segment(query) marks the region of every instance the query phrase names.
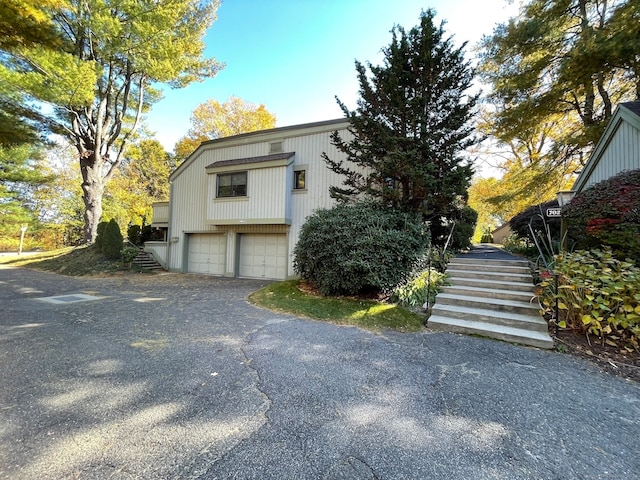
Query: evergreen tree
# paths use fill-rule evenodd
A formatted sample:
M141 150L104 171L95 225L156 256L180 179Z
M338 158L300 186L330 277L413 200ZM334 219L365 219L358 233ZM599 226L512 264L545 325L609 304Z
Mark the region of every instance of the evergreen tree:
M434 26L435 11L429 10L421 14L420 25L407 32L400 26L393 27L391 44L383 49L384 59L382 66L364 65L356 60L360 91L356 111L351 111L338 99L338 103L350 122L349 138L344 138L334 131L332 141L336 148L347 155L346 161L334 161L325 152L322 156L330 169L346 177L343 187L331 187L331 195L339 200L345 200L357 194L365 194L389 206L422 213L424 219L437 223L454 214L464 202L472 174L472 167L461 158L461 151L477 142L472 135L473 127L470 123L478 97L465 93L471 85L474 73L463 52L465 45L455 47L451 38L445 38L443 26Z
M38 146L23 145L8 147L0 146L0 245L10 245L12 240L20 231L21 224L29 224L32 231L38 222L39 212L35 196L38 189L50 183L52 179L45 166L43 150Z

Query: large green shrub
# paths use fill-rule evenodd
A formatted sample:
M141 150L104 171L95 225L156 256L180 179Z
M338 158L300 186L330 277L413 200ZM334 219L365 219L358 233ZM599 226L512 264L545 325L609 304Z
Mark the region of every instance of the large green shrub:
M560 327L572 329L597 336L604 342L640 350L640 269L632 263L621 261L615 258L610 249L600 250L567 252L556 256L554 273L558 275L558 288L556 293L554 276L547 274L539 285L537 293L541 304L548 313L554 312L557 303L559 311L558 323Z
M121 258L121 252L123 248L123 237L118 224L115 219L111 219L104 229L103 236L101 243L101 253L111 260L116 260Z
M359 203L350 205L340 205L330 209L320 209L307 219L301 230L299 239L294 251L294 269L301 277L314 283L324 295L357 294L365 292L389 290L406 278L416 260L424 253L428 242L428 233L419 216L367 203Z
M640 169L631 171L626 171L594 185L576 195L571 202L563 211L563 217L568 221L570 238L580 249L594 245L603 245L610 246L619 258L633 258L636 262L640 261Z

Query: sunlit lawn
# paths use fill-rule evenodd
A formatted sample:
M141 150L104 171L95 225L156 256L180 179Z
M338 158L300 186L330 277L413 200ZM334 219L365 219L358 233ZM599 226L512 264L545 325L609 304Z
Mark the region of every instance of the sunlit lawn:
M373 330L391 329L406 332L419 330L423 327L424 317L396 305L374 301L342 297L325 297L311 293L305 292L299 289L297 280L274 283L252 294L249 299L252 303L269 309L293 314L299 316L328 321L339 324L352 325Z

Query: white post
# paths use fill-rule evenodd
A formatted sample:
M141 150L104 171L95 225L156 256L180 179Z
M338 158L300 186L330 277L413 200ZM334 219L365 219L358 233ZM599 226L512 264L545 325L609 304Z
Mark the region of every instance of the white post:
M24 236L28 226L27 224L23 224L22 226L21 224L21 234L19 246L19 250L18 254L19 256L22 252Z

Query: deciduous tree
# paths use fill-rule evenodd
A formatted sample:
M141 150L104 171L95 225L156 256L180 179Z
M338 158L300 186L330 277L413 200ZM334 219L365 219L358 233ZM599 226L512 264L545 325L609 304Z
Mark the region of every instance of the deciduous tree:
M276 127L276 116L269 112L264 105L256 105L245 101L237 97L232 96L224 104L211 99L197 106L192 113L191 120L192 126L185 137L179 140L175 147L175 154L178 159L182 160L192 153L203 141L244 133Z
M640 43L640 8L637 1L613 0L531 0L522 7L520 15L495 29L493 35L484 38L481 67L482 77L492 88L490 98L496 107L491 133L502 141L533 138L538 126L557 122L559 117L564 128L560 135L554 136L546 152L555 165L567 165L576 162L584 162L594 144L599 138L617 103L637 97L640 90L640 62L637 54Z
M335 131L332 137L333 144L347 156L346 161L334 160L324 153L324 158L329 168L345 177L344 186L331 188L331 196L344 200L360 193L377 199L385 205L421 213L425 219L435 222L455 216L463 206L473 169L463 158L462 152L475 142L471 122L477 97L467 93L475 75L464 55L464 45L456 47L451 38L447 38L442 25L438 27L434 24L435 11L429 10L421 14L420 24L407 32L400 26L393 27L391 44L383 50L384 58L382 66L364 65L356 60L356 68L361 89L356 111L351 111L338 100L340 106L350 122L350 137L343 137Z
M123 155L123 165L115 175L107 187L105 194L105 202L104 211L107 218L115 218L122 227L132 224L143 226L152 218L152 202L169 200L169 185L168 178L176 163L173 155L167 153L157 139L145 138L129 146Z
M84 205L84 237L87 242L93 242L102 211L102 198L106 184L121 164L123 152L139 126L142 115L160 95L151 85L165 82L174 87L181 87L216 74L220 66L214 59L203 59L203 36L215 18L218 0L146 0L134 1L94 0L69 0L61 5L46 3L42 9L53 25L60 48L51 48L49 43L35 41L31 44L2 45L0 79L27 100L23 105L37 105L27 111L30 116L40 118L50 131L63 135L76 149L81 173ZM49 103L52 109L38 111L36 106Z

